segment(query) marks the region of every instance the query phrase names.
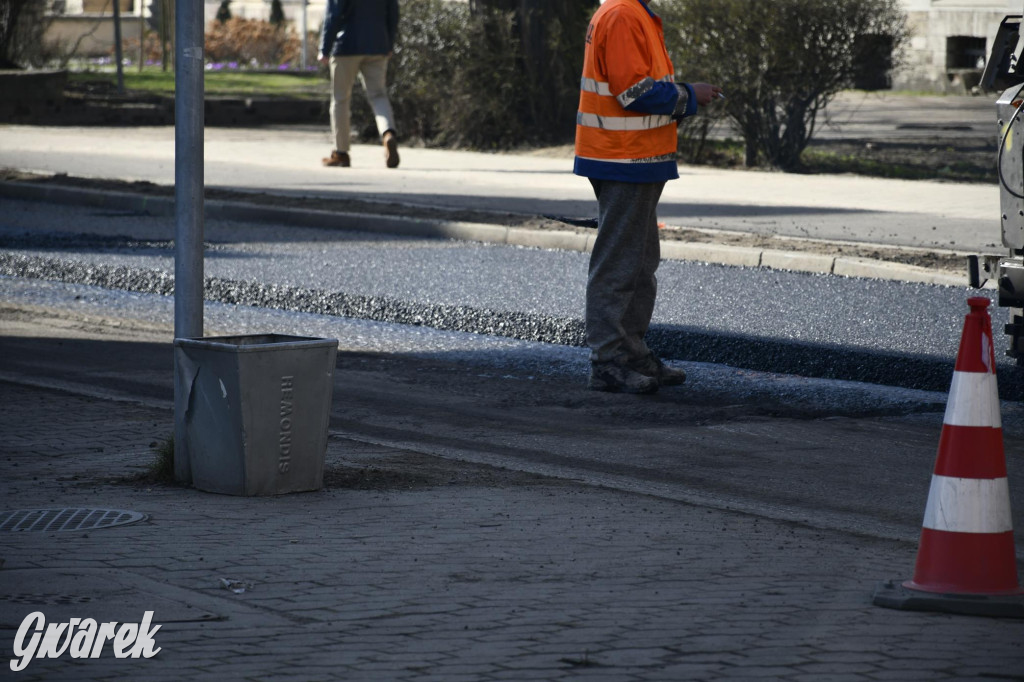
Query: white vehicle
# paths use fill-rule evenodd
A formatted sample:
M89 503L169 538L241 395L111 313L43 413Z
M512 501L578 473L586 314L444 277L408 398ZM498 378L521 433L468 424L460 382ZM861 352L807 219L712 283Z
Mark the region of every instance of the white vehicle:
M971 256L970 261L970 281L972 286L981 287L990 279L996 280L998 290L998 305L1010 309L1005 331L1011 338L1007 355L1016 359L1018 365L1024 365L1024 118L1024 62L1020 53L1024 46L1020 38L1023 15L1007 15L1000 25L980 85L987 90L1003 90L996 104L999 141L997 160L1000 196L1002 244L1010 250L1008 256Z

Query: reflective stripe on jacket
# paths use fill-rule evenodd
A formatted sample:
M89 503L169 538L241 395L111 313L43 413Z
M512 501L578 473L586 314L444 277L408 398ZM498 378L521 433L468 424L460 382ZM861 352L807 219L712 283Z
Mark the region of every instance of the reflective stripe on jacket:
M691 87L675 85L674 69L666 48L661 20L640 0L607 0L596 12L589 24L577 119L574 173L585 177L632 182L658 182L678 177L675 155L677 147L676 119L696 112L696 103Z

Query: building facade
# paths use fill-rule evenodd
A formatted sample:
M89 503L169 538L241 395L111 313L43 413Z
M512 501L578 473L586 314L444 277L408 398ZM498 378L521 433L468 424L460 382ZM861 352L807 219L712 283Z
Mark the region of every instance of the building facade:
M966 93L977 84L998 26L1006 14L1024 14L1024 0L900 0L907 14L911 36L905 65L891 79L892 89L934 92ZM113 43L113 26L110 0L53 0L54 18L48 36L68 44L77 43L76 53L81 56L109 54ZM286 17L297 30L301 23L301 15L305 11L307 28L316 31L323 17L324 0L281 0ZM120 3L123 37L136 39L144 26L142 18L149 15L154 0L116 0ZM252 19L269 18L270 0L231 0L230 7L233 16ZM212 22L220 5L220 0L205 0L205 21Z
M77 57L94 57L109 56L114 46L114 29L112 0L49 0L51 4L46 41L57 44L64 50L73 50ZM117 0L121 17L121 31L123 40L137 40L141 33L152 28L154 19L153 15L160 12L160 0ZM317 30L324 16L325 0L280 0L286 19L298 32L304 10L306 25L311 31ZM270 0L231 0L229 7L233 17L249 19L269 19L271 5ZM221 4L220 0L204 0L204 18L207 25L214 20ZM170 7L173 0L164 0ZM173 25L173 15L168 19Z
M899 90L914 90L959 93L969 92L978 82L999 24L1007 14L1021 14L1024 10L1024 0L901 0L907 15L911 35L906 64L893 78L893 88Z

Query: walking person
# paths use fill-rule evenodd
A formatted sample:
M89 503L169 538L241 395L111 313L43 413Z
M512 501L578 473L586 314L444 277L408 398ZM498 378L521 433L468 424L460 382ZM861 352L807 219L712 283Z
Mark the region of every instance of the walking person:
M674 68L665 46L662 22L644 0L605 0L593 17L588 28L576 132L574 173L589 178L598 201L598 232L590 260L586 296L585 325L591 363L589 386L593 390L652 393L662 386L683 384L685 372L669 367L648 348L643 338L649 327L657 293L656 270L661 259L656 210L665 182L677 178L677 122L721 95L721 87L703 83L676 83Z
M386 75L389 60L394 48L399 22L398 0L327 0L326 8L319 48L319 60L322 65L329 62L332 87L330 114L335 146L330 156L322 160L325 166L350 167L351 105L352 89L357 76L361 79L368 99L374 112L377 128L384 146L386 167L394 168L400 165L393 111L387 95Z

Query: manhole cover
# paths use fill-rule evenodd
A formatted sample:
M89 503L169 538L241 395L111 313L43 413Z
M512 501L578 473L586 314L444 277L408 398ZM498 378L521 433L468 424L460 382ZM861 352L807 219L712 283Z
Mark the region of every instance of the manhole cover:
M41 509L4 511L0 512L0 531L25 532L54 532L91 530L134 523L146 518L144 513L122 510L83 508L64 508L62 509Z

